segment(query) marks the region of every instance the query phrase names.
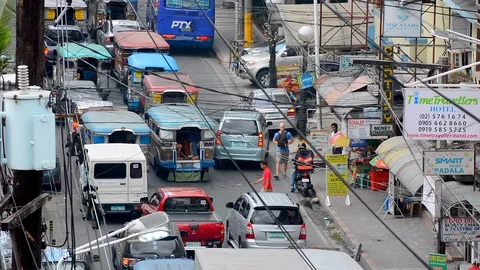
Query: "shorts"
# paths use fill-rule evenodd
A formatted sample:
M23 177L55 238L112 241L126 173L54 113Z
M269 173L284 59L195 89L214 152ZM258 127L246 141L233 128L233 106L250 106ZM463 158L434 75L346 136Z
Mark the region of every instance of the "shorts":
M287 164L289 159L289 151L277 151L276 154L276 162L282 164L282 163Z

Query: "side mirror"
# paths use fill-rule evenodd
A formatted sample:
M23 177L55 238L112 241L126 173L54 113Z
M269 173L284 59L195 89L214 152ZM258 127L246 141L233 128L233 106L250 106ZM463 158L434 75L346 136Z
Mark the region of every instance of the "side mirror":
M140 199L140 203L144 204L147 203L148 203L148 197L143 197L141 198Z
M234 206L233 202L229 202L226 204L226 208L233 208L233 204Z
M267 122L267 126L272 126L273 124L273 122Z
M99 255L93 255L93 261L95 262L99 262L100 260L100 259Z
M213 202L213 197L209 197L211 201L212 204Z
M188 237L189 233L186 231L182 231L184 230L180 231L180 234L182 238L187 237Z
M288 52L284 51L283 53L282 51L281 57L287 57L288 56Z

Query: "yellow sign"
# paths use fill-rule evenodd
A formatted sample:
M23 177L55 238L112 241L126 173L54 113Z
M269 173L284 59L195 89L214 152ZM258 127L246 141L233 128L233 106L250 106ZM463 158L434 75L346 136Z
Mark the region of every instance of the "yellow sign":
M330 169L327 166L326 171L326 186L327 196L344 196L348 195L349 190L347 185ZM344 180L348 180L348 155L344 154L328 154L324 156L329 164L330 163L340 174Z
M76 9L78 10L75 10L74 17L75 15L75 20L80 21L86 20L85 19L85 15L84 10L80 9Z
M158 93L153 93L152 98L154 103L158 104L162 103L162 94Z
M49 20L54 20L56 15L56 13L55 9L47 9L46 18L44 19Z

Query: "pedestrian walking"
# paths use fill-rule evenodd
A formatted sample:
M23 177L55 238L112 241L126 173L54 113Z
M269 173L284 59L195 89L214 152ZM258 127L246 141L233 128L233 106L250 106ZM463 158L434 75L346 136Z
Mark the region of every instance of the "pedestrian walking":
M272 192L273 189L272 184L272 179L271 172L266 161L262 161L260 165L263 170L263 173L261 178L256 181L252 182L252 184L259 184L257 183L263 182L263 184L261 192Z
M479 270L480 268L476 260L472 263L472 266L467 269L469 270Z
M279 126L280 130L274 135L273 142L277 145L276 154L276 173L274 177L275 179L279 180L280 164L284 163L284 170L283 175L286 179L287 174L289 155L289 145L293 143L294 139L290 132L285 129L285 125L282 121Z
M332 133L330 139L338 133L338 127L337 123L332 123L331 127L332 129ZM343 150L343 148L341 147L333 146L332 149L332 154L342 154Z

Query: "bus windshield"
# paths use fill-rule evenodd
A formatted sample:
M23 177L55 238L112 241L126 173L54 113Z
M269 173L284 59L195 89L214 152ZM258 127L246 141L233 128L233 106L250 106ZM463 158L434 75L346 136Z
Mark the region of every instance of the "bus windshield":
M205 10L209 10L210 8L210 0L196 0L198 1L192 0L165 0L165 6L166 8L179 9L183 9L198 10L202 9Z

